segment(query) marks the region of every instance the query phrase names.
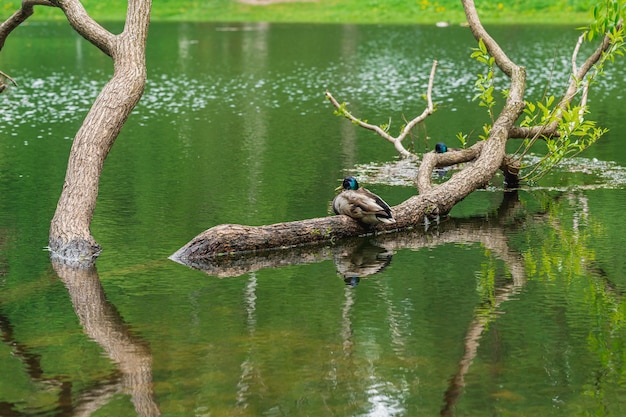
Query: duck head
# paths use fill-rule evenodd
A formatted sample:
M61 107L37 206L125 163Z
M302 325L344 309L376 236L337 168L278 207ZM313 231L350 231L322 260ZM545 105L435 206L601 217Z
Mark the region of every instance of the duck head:
M340 186L335 189L336 191L345 190L357 190L359 189L359 185L357 181L354 177L350 176L349 176L345 178L344 179L341 186Z
M435 152L438 153L446 153L448 149L446 145L444 143L440 142L435 145Z

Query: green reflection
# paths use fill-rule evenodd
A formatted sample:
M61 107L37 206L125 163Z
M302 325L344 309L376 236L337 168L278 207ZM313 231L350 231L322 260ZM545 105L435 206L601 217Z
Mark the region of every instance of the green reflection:
M349 100L357 112L375 123L391 120L394 126L424 107L419 96L432 59L439 59L442 71L436 94L441 108L413 140L417 152L432 148L432 143L483 124L471 100L473 86L465 82L467 50L475 44L465 28L436 29L417 26L271 25L182 24L154 24L150 33L148 89L105 164L92 231L105 250L98 262L101 295L111 309L116 339L98 339L89 329L43 248L62 183L69 145L93 95L110 72L109 63L63 25L32 25L21 29L3 51L2 69L15 76L23 87L4 97L0 128L0 316L3 324L0 351L0 404L24 415L59 415L76 413L86 396L108 386L113 393L93 415L132 415L137 412L129 391L120 388L126 374L110 352L130 340L150 349L153 398L163 415L409 415L620 415L624 413L624 279L623 194L619 188L561 192L528 190L513 198L498 191L479 191L463 201L439 227L347 245L317 248L312 252L276 252L282 267L242 269L231 278L219 279L168 261L166 257L200 231L220 223L264 224L326 215L338 180L357 165L393 160L394 151L374 137L333 116L322 94L327 87ZM545 63L554 60L554 39L563 44L576 37L564 28L493 28L532 72L531 95L543 91ZM626 165L626 156L619 140L622 79L610 73L593 99L603 123L613 129L587 156ZM357 286L345 286L340 266L346 255L368 257L359 248L382 247L391 259L378 274L362 275ZM568 176L564 170L547 179L547 185L574 189L593 180L581 172ZM414 194L412 187L367 184L393 205Z

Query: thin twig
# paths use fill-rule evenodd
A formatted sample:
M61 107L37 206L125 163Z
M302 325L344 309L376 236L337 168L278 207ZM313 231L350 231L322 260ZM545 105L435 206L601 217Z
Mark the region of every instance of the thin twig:
M580 35L576 44L573 52L571 61L572 63L572 75L575 75L578 71L576 61L580 48L582 45L587 34L586 30L585 32L584 32Z
M397 140L401 141L407 136L414 126L424 120L431 114L434 112L434 107L432 99L432 91L436 69L438 62L434 59L430 74L426 97L427 99L427 108L418 116L409 122L405 127L400 135Z
M427 106L421 114L407 123L398 137L393 137L379 126L368 123L354 116L341 104L334 98L330 92L325 92L326 97L341 114L343 116L354 123L366 129L371 130L394 145L397 151L404 157L413 157L414 155L405 148L401 142L417 124L421 122L434 112L434 107L432 99L432 92L437 64L435 59L432 66L429 79L426 96L427 100Z
M0 76L1 76L12 82L15 86L18 86L17 82L11 77L5 73L1 71L0 72Z

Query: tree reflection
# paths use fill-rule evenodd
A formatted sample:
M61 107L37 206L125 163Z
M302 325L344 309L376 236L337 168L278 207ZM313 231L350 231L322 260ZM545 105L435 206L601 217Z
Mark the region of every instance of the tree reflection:
M56 410L60 415L66 413L71 412L71 391L72 385L70 381L65 381L60 378L51 378L45 377L41 363L41 356L31 352L30 348L16 340L13 333L13 327L8 317L0 313L0 340L6 345L11 347L11 352L12 356L17 358L26 366L26 372L33 383L42 386L42 389L50 393L56 392L57 404ZM0 416L17 416L21 415L18 410L17 404L0 400Z
M511 276L512 280L501 280L486 286L492 290L484 294L481 303L477 307L464 339L464 353L458 363L458 370L450 379L449 386L444 395L444 405L441 411L441 416L452 417L455 404L459 401L465 384L464 378L476 356L481 337L487 325L496 319L500 305L519 292L526 282L524 259L520 253L509 246L508 237L511 231L522 225L525 212L515 191L504 193L504 199L495 217L458 221L449 220L439 226L425 230L417 230L349 240L332 246L308 246L279 251L273 251L209 259L188 265L219 277L231 277L265 268L316 262L332 259L338 273L350 287L358 284L360 279L380 272L391 263L393 253L400 249L419 249L438 246L450 243L463 244L479 244L505 263ZM345 302L342 310L343 326L341 333L343 341L343 355L348 361L353 350L351 310L355 302L355 295L348 286L345 290ZM381 294L388 306L390 332L396 345L403 346L398 323L394 323L393 301L381 290ZM373 407L377 407L376 401L392 401L378 390L379 378L373 374L366 377L373 385L366 389L371 393L379 392L369 400ZM243 379L252 372L245 363ZM378 400L374 397L383 395Z
M121 374L121 383L85 393L73 415L90 415L109 401L111 396L121 391L129 393L138 416L146 417L159 416L161 413L154 397L152 375L152 357L147 343L131 333L129 328L124 322L114 305L109 302L100 283L98 274L94 265L88 268L79 268L68 266L53 259L52 266L67 288L76 314L86 334L103 348L107 354L117 365Z
M461 397L465 383L464 379L477 353L481 338L488 324L496 319L500 305L519 292L526 282L524 259L520 253L510 247L508 237L511 231L523 223L523 209L515 191L506 192L496 216L486 219L456 221L450 220L440 226L426 230L414 230L400 233L381 235L345 241L333 246L300 247L287 250L214 258L190 265L211 275L222 277L236 276L263 268L315 262L332 259L338 273L350 287L358 284L360 279L380 272L391 263L393 253L400 249L421 249L451 243L463 244L478 243L507 264L512 280L500 280L487 286L492 289L484 294L464 337L464 352L458 363L458 370L450 379L448 388L444 395L444 404L440 413L446 417L453 416L454 407ZM349 361L353 349L351 312L356 296L348 286L345 290L345 300L342 312L343 322L342 334L344 358ZM385 393L378 390L380 384L385 383L372 373L367 378L371 383L366 390L371 393L369 400L373 407L379 407L378 401L397 403L397 399L387 398ZM388 306L389 330L396 345L403 346L398 323L394 324L393 301L381 290L381 294ZM367 367L373 372L374 367Z

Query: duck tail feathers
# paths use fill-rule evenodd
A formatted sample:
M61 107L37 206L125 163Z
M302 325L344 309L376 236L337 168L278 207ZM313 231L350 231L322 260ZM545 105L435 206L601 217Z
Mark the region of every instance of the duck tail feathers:
M396 223L396 220L392 217L387 217L377 216L377 219L381 222L387 224L391 224Z

